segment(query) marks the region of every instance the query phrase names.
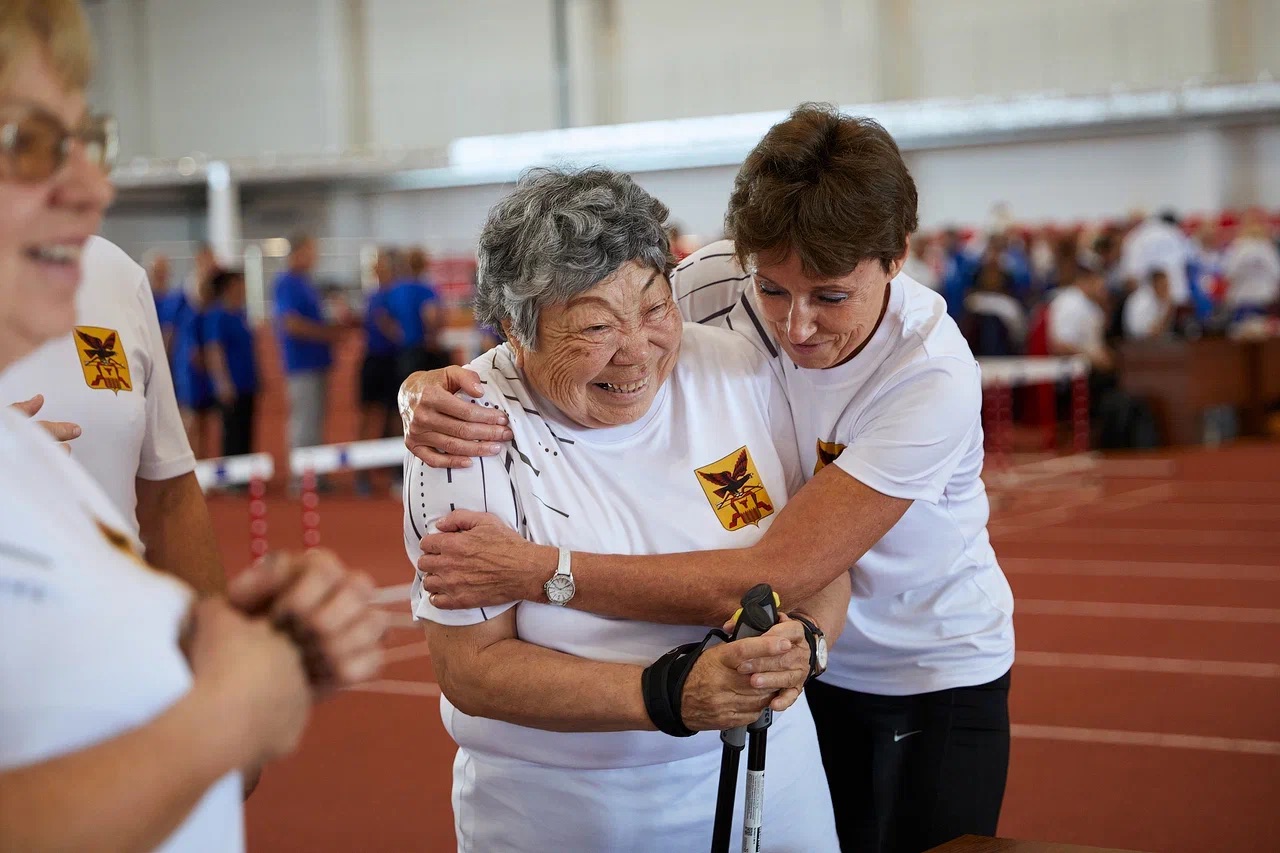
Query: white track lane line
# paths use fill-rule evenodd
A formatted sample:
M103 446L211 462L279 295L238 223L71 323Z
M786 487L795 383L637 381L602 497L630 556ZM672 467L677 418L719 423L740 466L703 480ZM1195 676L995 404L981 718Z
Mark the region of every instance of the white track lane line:
M1024 724L1014 723L1011 727L1012 737L1019 738L1132 746L1143 746L1264 755L1280 756L1280 742L1270 741L1176 734Z
M425 641L418 643L414 643L389 649L384 652L383 660L384 664L392 664L415 659L429 657L429 643Z
M1086 520L1076 519L1071 527L1028 526L1003 528L997 524L992 525L992 539L1010 542L1033 540L1048 544L1134 545L1174 547L1230 547L1247 548L1268 553L1280 552L1280 537L1273 531L1208 530L1188 529L1126 528L1091 527Z
M1110 577L1173 578L1186 579L1280 581L1280 567L1265 565L1226 564L1159 561L1141 561L1053 558L999 557L999 564L1008 575L1068 575Z
M409 594L412 584L403 584L376 588L372 601L375 604L388 604L402 602L408 603L409 598Z
M1030 666L1153 673L1163 673L1280 679L1280 664L1273 663L1195 660L1090 654L1017 650L1015 658L1015 666Z
M1042 600L1032 599L1015 599L1014 614L1162 620L1262 624L1280 624L1280 609L1232 607L1199 605L1184 605Z
M439 685L432 682L421 682L385 679L368 682L348 688L345 690L356 692L404 695L424 697L439 697L441 693Z
M1047 526L1072 520L1083 513L1103 511L1116 512L1146 507L1169 499L1173 494L1170 484L1157 484L1109 496L1090 493L1047 508L1022 513L996 514L987 525L992 536L1008 537L1029 530L1040 530Z

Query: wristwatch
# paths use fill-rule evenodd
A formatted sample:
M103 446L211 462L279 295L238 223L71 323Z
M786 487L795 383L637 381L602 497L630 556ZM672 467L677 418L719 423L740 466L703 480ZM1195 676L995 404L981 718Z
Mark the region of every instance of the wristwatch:
M801 623L804 629L806 639L810 648L810 670L809 681L821 675L826 671L828 663L828 650L825 635L821 629L808 617L798 612L788 614L792 619Z
M559 551L559 556L556 572L543 586L545 595L551 604L562 606L566 605L574 596L576 588L571 569L571 553L569 549L561 547Z

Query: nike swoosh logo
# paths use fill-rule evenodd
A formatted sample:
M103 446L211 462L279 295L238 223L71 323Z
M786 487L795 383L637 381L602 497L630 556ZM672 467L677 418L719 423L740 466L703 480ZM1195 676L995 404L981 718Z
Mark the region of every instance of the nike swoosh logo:
M922 732L922 730L917 730L909 732L902 734L898 734L895 730L894 737L894 741L895 743L899 742L904 739L911 736Z

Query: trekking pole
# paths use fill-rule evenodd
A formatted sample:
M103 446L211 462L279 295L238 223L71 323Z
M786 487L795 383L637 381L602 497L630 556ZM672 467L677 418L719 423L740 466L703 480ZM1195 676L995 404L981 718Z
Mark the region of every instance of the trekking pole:
M711 853L728 853L741 753L750 734L751 745L749 749L742 851L746 853L758 853L762 818L764 773L767 742L767 730L772 721L772 710L766 708L752 724L722 731L723 748ZM764 634L777 623L779 601L768 584L760 584L748 591L741 600L741 608L735 616L735 625L730 641Z

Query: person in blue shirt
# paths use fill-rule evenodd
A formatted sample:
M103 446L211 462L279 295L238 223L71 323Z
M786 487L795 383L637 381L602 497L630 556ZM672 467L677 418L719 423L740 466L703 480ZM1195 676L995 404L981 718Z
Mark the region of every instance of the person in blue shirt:
M148 278L154 300L166 355L172 363L172 341L177 315L186 305L185 293L171 289L171 267L169 258L162 253L148 252L144 259Z
M233 270L222 270L215 275L211 284L212 302L204 317L203 324L205 361L214 396L221 415L223 431L223 456L249 454L253 448L253 425L258 382L254 337L247 319L244 273Z
M172 378L180 413L191 447L197 458L203 458L212 454L212 433L215 405L204 359L204 316L211 299L211 277L197 281L195 291L190 299L185 301L185 307L176 313L172 341Z
M442 305L434 287L426 276L429 258L422 249L414 249L409 252L401 274L405 277L393 287L388 297L388 307L402 333L397 379L401 379L416 371L448 366L449 360L438 345L437 336L442 324Z
M321 299L311 277L317 260L317 248L312 237L304 235L292 239L287 269L276 278L274 285L275 328L283 354L289 402L288 430L290 448L320 445L323 441L328 371L332 363L331 345L340 338L345 327L327 322L323 313Z
M395 271L400 260L393 249L382 248L379 252L373 269L378 288L369 296L364 315L365 354L360 373L361 439L377 439L400 434L396 400L401 377L398 371L398 359L402 332L389 310L388 300L396 280ZM372 491L367 471L357 472L356 486L358 494L367 495Z

